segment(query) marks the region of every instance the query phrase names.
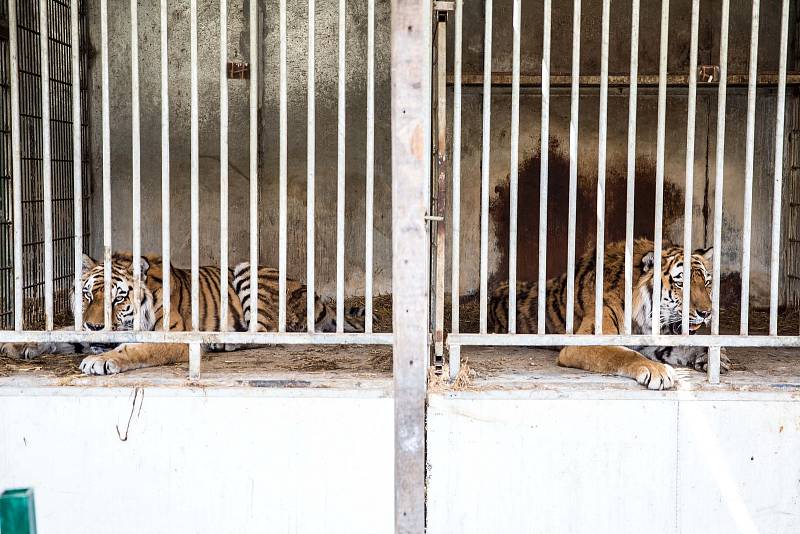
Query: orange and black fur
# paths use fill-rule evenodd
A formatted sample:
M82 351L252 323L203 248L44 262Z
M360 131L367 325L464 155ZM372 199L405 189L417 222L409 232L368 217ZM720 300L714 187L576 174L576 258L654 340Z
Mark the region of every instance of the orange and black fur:
M120 345L87 345L67 343L2 344L0 352L28 359L46 353L93 352L79 366L87 374L111 374L133 369L188 360L188 346L184 344L125 343ZM112 255L111 268L112 330L132 330L134 319L133 292L133 256L124 252ZM142 330L163 330L163 265L159 256L141 256L142 283L141 288L140 325ZM104 323L104 264L84 255L82 276L83 288L83 329L88 330L102 330ZM247 331L251 313L250 290L250 263L237 264L230 272L228 279L228 331ZM220 331L220 268L213 266L199 268L199 331ZM169 323L171 332L191 330L191 270L171 267L170 272L170 312ZM278 270L261 266L258 271L258 331L276 331L278 320ZM287 279L286 320L287 331L306 331L306 286L300 282ZM336 312L330 304L315 297L315 331L331 332L336 330ZM363 308L353 308L346 313L344 330L348 332L364 330ZM229 344L212 344L204 347L209 350L236 350L238 346Z
M701 371L707 369L707 350L702 347L644 347L600 346L569 346L561 349L558 359L559 365L632 378L651 389L670 389L676 380L672 366L688 366ZM646 238L634 241L632 283L632 334L650 334L652 329L654 244ZM660 314L661 334L678 334L681 330L683 291L683 248L667 245L662 249ZM605 250L603 283L604 287L603 334L622 334L624 311L624 270L625 242L608 244ZM576 265L574 318L575 334L594 334L596 256L593 250L583 256ZM711 319L711 249L693 251L692 258L690 294L690 333L694 332ZM567 281L566 274L547 281L545 329L547 333L565 333L565 327ZM519 282L517 286L517 333L535 333L537 328L537 288L535 283ZM496 333L508 332L508 283L496 287L490 298L488 316L490 330ZM729 362L723 350L721 371L728 371Z

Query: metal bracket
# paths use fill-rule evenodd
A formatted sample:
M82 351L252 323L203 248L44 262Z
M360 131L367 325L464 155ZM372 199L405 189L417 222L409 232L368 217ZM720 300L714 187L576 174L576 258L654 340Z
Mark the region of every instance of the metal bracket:
M440 1L438 0L433 2L433 7L437 22L446 23L448 18L448 13L454 11L455 7L455 1Z
M718 65L699 65L697 72L698 82L703 83L718 83L720 80L720 69Z

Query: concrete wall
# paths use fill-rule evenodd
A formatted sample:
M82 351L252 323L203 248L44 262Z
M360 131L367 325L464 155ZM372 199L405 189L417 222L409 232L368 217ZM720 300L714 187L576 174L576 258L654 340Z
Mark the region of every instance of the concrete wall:
M800 410L789 394L768 396L747 393L695 395L685 392L659 399L640 391L614 394L610 390L574 392L544 391L431 395L428 410L428 533L526 532L595 533L645 532L658 533L796 532L800 529L799 488L800 463L794 451L800 444Z
M0 390L0 488L34 487L39 531L66 533L217 533L221 532L372 533L393 533L393 401L383 392L329 390L328 395L308 390L291 392L261 389L91 388L8 389Z
M318 290L326 295L334 292L335 258L337 63L337 1L317 1L317 179L316 266ZM347 2L346 293L363 294L366 52L366 2ZM288 3L288 275L305 278L306 77L306 3ZM200 50L201 262L216 263L219 256L218 37L217 2L199 1ZM189 264L189 3L170 3L170 80L173 255L178 266ZM260 99L260 262L277 265L278 219L278 1L271 0L263 5L262 93ZM159 26L156 0L141 0L139 10L142 106L143 249L160 250ZM120 3L110 18L114 247L129 248L131 177L129 29L127 6ZM376 85L375 291L384 292L391 288L390 237L389 2L376 2ZM481 116L482 94L479 88L464 88L463 117L461 291L472 292L478 285ZM775 90L758 90L753 215L752 290L756 303L766 292L774 153ZM537 271L538 190L540 131L540 95L534 90L522 90L520 122L520 207L519 276L531 279ZM741 257L742 201L745 161L746 88L730 88L728 97L723 228L723 270L737 272ZM569 91L553 89L550 114L549 273L555 275L565 271L569 133ZM509 88L495 88L492 101L490 275L501 280L507 274L507 202L511 97ZM248 257L248 82L230 80L230 255L235 263ZM698 90L695 149L693 242L696 247L711 245L716 143L716 90ZM686 139L687 89L669 89L666 149L665 238L682 242ZM578 254L594 245L599 98L597 89L585 89L580 102ZM628 91L612 88L608 101L607 241L624 238ZM638 109L636 234L652 237L655 170L657 91L641 88ZM93 251L101 251L100 76L98 51L92 64L93 130L95 146ZM671 2L669 72L688 71L690 0ZM464 73L481 73L483 53L483 2L464 2ZM750 2L735 0L731 4L730 73L746 73L749 53ZM777 72L780 1L766 0L761 4L759 62L760 72ZM630 0L612 3L610 73L629 72ZM601 1L588 1L583 5L581 73L599 74ZM570 73L572 2L554 5L551 73ZM494 2L493 71L511 71L511 0ZM523 5L522 73L540 72L542 9ZM720 1L702 2L699 41L699 64L718 64ZM642 9L639 72L658 72L659 9ZM248 62L246 0L229 2L229 59ZM99 46L98 1L90 1L91 42Z

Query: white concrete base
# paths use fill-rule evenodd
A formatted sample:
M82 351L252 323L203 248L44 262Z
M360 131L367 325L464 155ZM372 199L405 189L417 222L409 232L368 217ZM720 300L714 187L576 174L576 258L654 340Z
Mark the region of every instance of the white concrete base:
M749 397L747 393L692 396L688 393L614 392L593 391L570 395L541 390L532 392L501 391L431 395L428 412L428 532L432 534L459 533L571 533L614 534L646 532L650 534L758 532L773 534L800 532L800 405L791 393Z
M280 532L302 533L393 533L393 402L384 391L335 391L244 388L210 389L170 388L68 388L0 389L0 488L34 487L39 531L62 534L249 533Z

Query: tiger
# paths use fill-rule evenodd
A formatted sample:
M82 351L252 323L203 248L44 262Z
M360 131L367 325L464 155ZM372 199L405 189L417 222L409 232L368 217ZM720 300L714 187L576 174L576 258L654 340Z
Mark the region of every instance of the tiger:
M642 385L654 390L670 389L675 385L676 375L673 366L689 367L699 371L706 371L708 364L707 348L702 347L567 346L560 349L557 363L561 366L632 378ZM684 249L665 242L661 255L660 334L680 334L682 327ZM650 334L652 330L654 247L653 241L642 238L634 241L632 281L632 334ZM605 249L603 273L604 297L602 334L621 334L623 329L625 241L609 243ZM709 322L711 315L711 263L713 248L694 250L691 256L691 271L689 321L690 335ZM575 268L575 289L574 322L577 334L593 334L595 324L595 291L596 251L592 250L581 257ZM566 300L567 278L566 274L547 280L545 333L565 333ZM517 333L533 333L537 332L537 284L520 280L517 284ZM493 333L508 333L508 309L509 287L507 282L494 288L489 300L488 315L489 327ZM731 364L723 347L721 351L721 372L728 372Z
M0 351L13 357L29 359L44 354L69 353L89 353L80 364L81 371L88 375L110 375L134 369L188 361L188 344L144 343L100 344L50 342L46 343L8 343L0 346ZM130 252L116 252L111 257L111 293L112 331L128 331L134 328L134 258ZM140 329L145 330L163 330L163 261L158 255L139 256L141 270ZM83 330L98 331L104 329L104 263L84 254L81 273ZM227 331L243 332L248 330L252 309L250 298L250 263L242 262L229 269ZM219 331L221 326L220 268L216 266L199 267L199 331ZM170 267L170 300L169 331L191 331L191 270ZM258 267L257 331L276 331L278 322L278 270L267 267ZM306 286L300 282L286 278L286 331L306 331ZM336 332L336 310L332 304L315 295L315 331ZM344 332L364 331L364 307L353 307L345 312ZM233 344L205 344L202 349L213 351L230 351L241 348Z

